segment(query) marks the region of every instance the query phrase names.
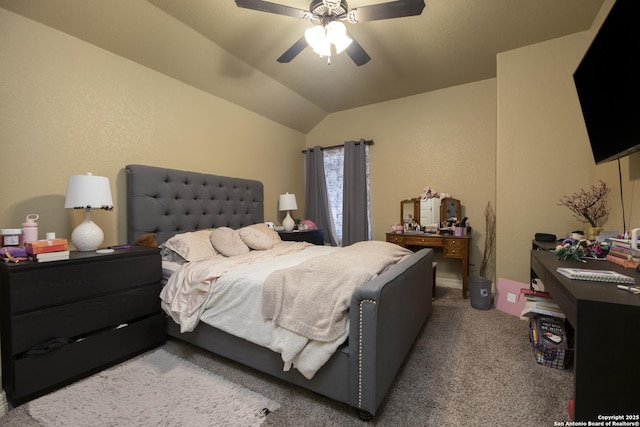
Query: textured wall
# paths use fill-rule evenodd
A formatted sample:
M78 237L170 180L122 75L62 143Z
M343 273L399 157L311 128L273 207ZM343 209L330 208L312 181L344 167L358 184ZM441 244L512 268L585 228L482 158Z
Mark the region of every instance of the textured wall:
M492 79L332 114L308 134L307 147L341 144L346 140L372 139L375 143L370 148L372 228L373 239L384 240L390 224L399 222L401 200L418 196L427 185L461 200L463 216L467 215L474 230L471 242L471 263L479 267L484 243L484 210L487 202L495 203L496 80ZM460 262L456 260L443 260L439 251L437 255L439 277L460 281ZM472 265L472 272L477 271Z
M113 212L96 211L92 216L105 232L105 246L125 241L125 187L123 167L131 162L257 179L265 182L266 220L280 221L276 197L286 191L303 194L303 163L299 152L304 146L304 135L221 99L45 26L0 9L0 139L2 163L0 171L4 185L0 186L0 228L19 227L28 213L39 213L40 235L52 230L66 238L81 219L81 213L63 209L68 175L90 172L110 178L115 207Z

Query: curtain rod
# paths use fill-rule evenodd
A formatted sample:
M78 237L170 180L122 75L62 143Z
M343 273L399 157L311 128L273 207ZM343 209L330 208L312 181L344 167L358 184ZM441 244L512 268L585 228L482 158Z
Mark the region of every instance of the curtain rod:
M320 147L321 150L339 148L344 146L344 144L339 144L341 145L337 145L325 147ZM364 140L364 144L367 145L374 145L374 141L372 140ZM359 145L362 140L358 141L356 141L356 145ZM301 151L303 154L307 152L307 149ZM309 148L308 151L313 151L313 148Z

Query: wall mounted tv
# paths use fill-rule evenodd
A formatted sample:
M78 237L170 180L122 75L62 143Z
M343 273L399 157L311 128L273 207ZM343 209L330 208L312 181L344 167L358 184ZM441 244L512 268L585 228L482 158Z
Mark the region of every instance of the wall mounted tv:
M614 160L640 150L640 70L636 65L640 55L640 28L637 21L640 16L640 0L617 0L608 15L573 76L584 118L593 154L596 164Z

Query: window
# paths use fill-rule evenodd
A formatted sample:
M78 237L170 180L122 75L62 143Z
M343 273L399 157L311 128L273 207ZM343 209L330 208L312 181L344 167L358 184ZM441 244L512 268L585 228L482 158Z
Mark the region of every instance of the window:
M323 150L323 160L328 197L331 210L332 218L339 244L341 244L342 240L343 209L344 155L344 147L337 147ZM369 158L369 148L367 145L366 150L366 172L367 194L367 214L369 227L368 232L368 238L371 239L370 203L370 181Z

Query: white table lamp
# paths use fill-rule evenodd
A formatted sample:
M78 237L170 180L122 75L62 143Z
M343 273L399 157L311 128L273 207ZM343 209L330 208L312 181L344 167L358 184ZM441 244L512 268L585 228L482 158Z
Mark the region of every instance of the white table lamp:
M287 216L283 219L282 224L286 232L287 231L292 231L295 225L295 221L291 218L290 213L291 210L297 210L297 204L296 199L294 194L287 193L279 195L279 211L287 211Z
M85 175L74 175L69 177L65 202L65 208L84 209L84 217L82 222L72 231L71 240L77 251L93 251L99 248L104 239L104 234L100 227L93 222L90 215L91 209L100 209L111 210L113 206L108 177L94 176L89 172Z

